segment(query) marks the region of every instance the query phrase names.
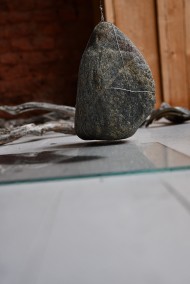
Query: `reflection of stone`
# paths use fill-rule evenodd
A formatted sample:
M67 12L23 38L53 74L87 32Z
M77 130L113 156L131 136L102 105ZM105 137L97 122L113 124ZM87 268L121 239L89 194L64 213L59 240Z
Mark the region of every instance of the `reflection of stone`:
M78 90L76 108L76 115L75 124L77 135L83 139L88 139L113 140L126 138L132 136L151 112L155 102L155 92L154 83L151 72L143 57L134 45L117 27L110 23L106 22L101 22L95 28L92 34L82 58L79 71Z
M79 162L79 163L83 162L87 162L93 160L94 160L102 158L98 155L94 156L86 156L88 155L81 156L77 156L65 155L60 151L42 151L44 152L26 153L20 154L0 155L0 163L4 165L16 165L16 167L19 165L23 166L30 165L35 165L35 167L40 164L46 165L53 164L58 164L75 163ZM0 170L1 172L1 167Z

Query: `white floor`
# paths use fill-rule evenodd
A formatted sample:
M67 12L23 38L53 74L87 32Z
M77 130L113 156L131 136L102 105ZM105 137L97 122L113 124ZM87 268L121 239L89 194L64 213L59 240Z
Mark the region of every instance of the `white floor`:
M140 284L190 284L190 278L190 170L121 176L34 183L0 186L0 284L80 284ZM180 152L190 156L190 124L176 126L145 129L141 129L129 141L150 142L159 142ZM0 148L0 153L7 153L11 146Z

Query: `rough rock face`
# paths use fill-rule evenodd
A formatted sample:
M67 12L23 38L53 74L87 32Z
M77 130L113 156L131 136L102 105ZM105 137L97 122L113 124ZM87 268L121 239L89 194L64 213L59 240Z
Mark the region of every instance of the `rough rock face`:
M95 28L92 34L82 57L79 72L78 86L75 123L76 132L79 137L85 140L114 140L127 138L133 135L151 112L155 102L155 87L151 72L145 60L133 43L113 24L108 22L100 22Z

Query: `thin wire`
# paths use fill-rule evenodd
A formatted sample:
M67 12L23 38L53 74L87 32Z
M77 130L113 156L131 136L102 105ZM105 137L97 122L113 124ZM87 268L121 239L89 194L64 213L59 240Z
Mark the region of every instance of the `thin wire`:
M118 87L112 87L110 88L106 88L109 89L120 90L129 92L134 93L156 93L154 91L150 91L146 90L143 91L139 90L134 90L126 89Z
M104 15L103 10L102 1L100 0L100 7L99 5L101 16L101 21L104 22Z

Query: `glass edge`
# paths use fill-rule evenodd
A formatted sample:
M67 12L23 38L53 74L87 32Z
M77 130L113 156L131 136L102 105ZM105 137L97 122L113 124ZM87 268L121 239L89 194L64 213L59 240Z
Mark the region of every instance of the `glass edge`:
M183 171L190 170L190 165L186 166L174 167L165 168L140 170L127 171L121 172L97 173L93 174L89 174L60 177L54 177L30 179L31 178L20 180L8 181L0 181L0 187L3 186L22 184L42 183L46 182L59 181L63 181L70 180L98 178L107 177L122 176L127 175L125 176L135 175L148 174L159 173L163 173L179 171Z

